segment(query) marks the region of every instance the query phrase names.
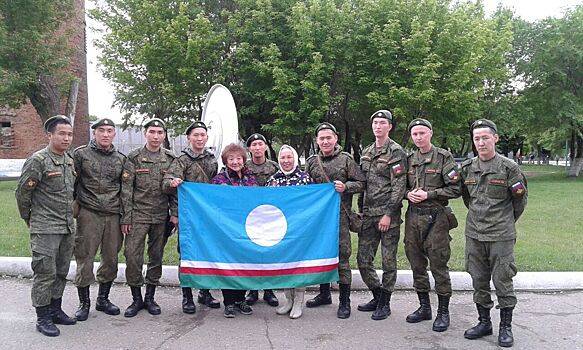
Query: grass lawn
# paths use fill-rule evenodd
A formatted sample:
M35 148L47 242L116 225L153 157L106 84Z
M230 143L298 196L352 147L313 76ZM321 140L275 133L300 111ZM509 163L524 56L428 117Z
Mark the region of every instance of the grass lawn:
M564 167L536 165L524 165L523 170L528 176L529 195L527 209L517 224L518 236L516 246L516 260L520 271L583 271L583 217L582 213L583 203L583 177L572 179L566 178ZM14 198L15 181L0 181L0 252L0 256L30 256L28 236L25 224L19 217ZM452 240L452 255L449 268L456 271L464 271L464 236L465 216L467 212L462 201L458 199L450 203L461 225L451 232ZM177 264L176 237L172 237L165 251L165 264ZM403 231L398 254L398 269L410 269L403 250ZM353 252L350 264L356 269L357 236L353 234ZM380 267L380 261L377 256L376 264ZM122 262L124 257L120 254Z

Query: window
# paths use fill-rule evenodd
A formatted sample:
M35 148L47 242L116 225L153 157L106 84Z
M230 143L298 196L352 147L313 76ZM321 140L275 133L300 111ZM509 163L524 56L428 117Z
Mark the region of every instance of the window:
M14 134L11 122L7 121L1 121L0 124L0 148L10 148L14 147Z

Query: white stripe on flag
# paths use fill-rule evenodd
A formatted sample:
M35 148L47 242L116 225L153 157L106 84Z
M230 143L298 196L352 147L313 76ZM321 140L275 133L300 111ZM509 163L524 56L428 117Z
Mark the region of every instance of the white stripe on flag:
M309 260L286 263L257 264L245 263L226 263L202 261L195 261L181 260L181 267L202 268L210 268L230 270L273 270L294 268L303 267L323 266L335 264L339 262L339 259L337 258Z

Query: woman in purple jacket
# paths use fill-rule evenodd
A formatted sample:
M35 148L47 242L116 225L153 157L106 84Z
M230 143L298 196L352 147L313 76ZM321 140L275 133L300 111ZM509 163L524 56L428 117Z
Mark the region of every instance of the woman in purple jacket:
M257 186L257 182L255 177L245 166L247 154L244 148L236 144L229 144L223 151L221 156L226 168L215 176L212 180L213 184L237 186ZM242 290L222 289L225 308L224 312L224 316L228 318L234 318L236 309L244 315L249 315L253 313L252 309L245 301L245 294L246 290Z
M298 155L295 149L288 145L284 145L279 149L278 161L280 170L273 175L268 181L267 186L294 186L311 184L312 180L308 173L300 169ZM301 288L288 288L283 291L286 297L286 302L276 309L276 313L281 315L289 313L289 317L293 319L299 318L302 314L302 308L305 291L305 287Z

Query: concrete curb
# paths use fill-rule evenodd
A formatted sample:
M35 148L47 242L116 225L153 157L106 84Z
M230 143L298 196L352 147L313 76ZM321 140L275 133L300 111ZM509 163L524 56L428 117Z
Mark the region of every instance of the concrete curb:
M516 290L525 291L547 291L570 290L583 290L583 272L519 272L514 279L514 286ZM24 278L32 278L31 262L31 258L27 257L0 257L0 275ZM464 272L450 272L452 288L457 291L472 291L472 286L471 279L468 273ZM168 286L179 286L178 267L164 265L160 284ZM413 290L413 285L412 270L399 270L397 274L397 278L395 289L400 290ZM352 270L353 281L352 286L352 290L367 290L358 270ZM116 283L125 283L125 264L119 264ZM73 280L75 276L76 266L76 262L72 260L67 278L69 280ZM94 272L96 272L99 263L94 263ZM382 270L377 270L379 277L382 275ZM431 277L431 282L433 288L433 281Z

